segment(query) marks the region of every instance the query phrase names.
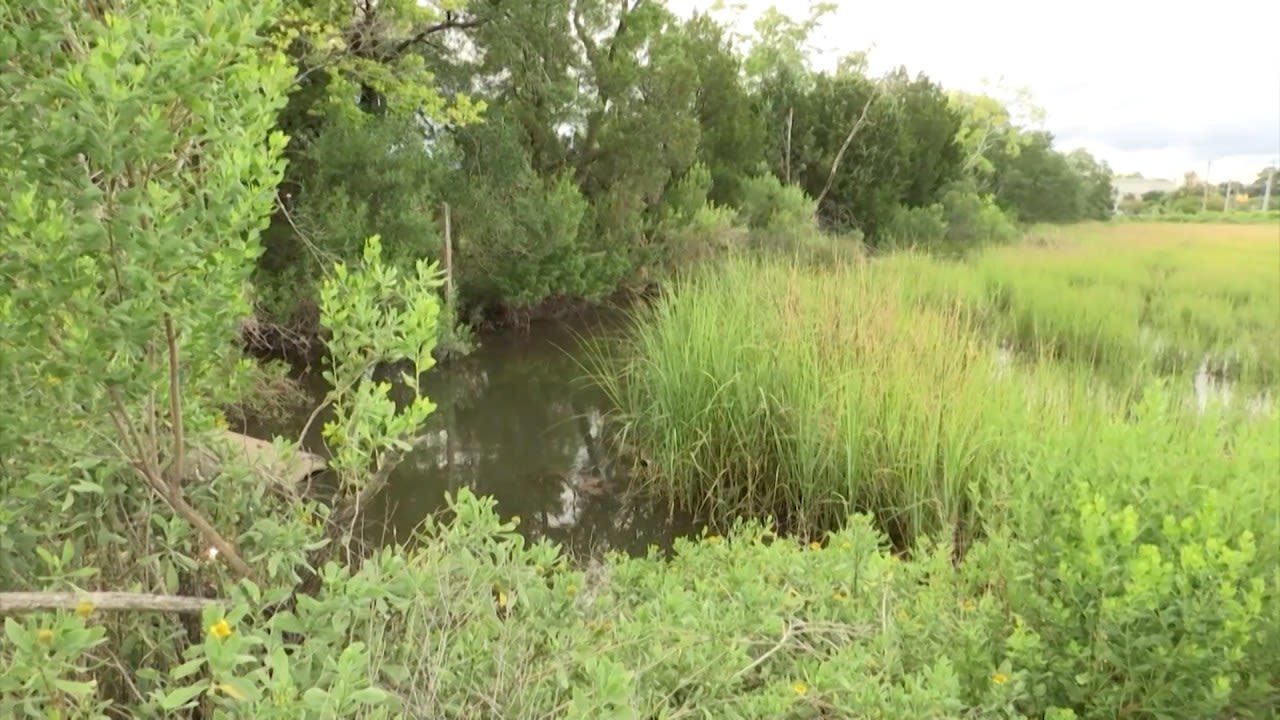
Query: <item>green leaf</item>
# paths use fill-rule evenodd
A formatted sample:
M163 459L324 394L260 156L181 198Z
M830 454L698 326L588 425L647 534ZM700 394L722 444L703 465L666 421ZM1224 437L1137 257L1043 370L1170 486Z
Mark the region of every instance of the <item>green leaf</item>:
M94 693L97 686L93 683L67 680L59 678L52 680L55 688L76 698L82 698Z
M300 634L305 633L305 628L295 614L288 611L284 611L272 617L271 621L274 629L281 632Z
M379 688L373 687L366 687L351 694L348 699L353 702L364 704L370 704L374 705L384 703L388 701L390 697L389 693Z
M328 703L330 698L329 693L322 689L313 687L304 692L303 697L304 702L309 709L318 711L323 709Z
M173 679L179 680L187 677L199 671L205 665L205 658L200 657L185 662L173 669L170 674Z
M161 703L163 710L172 711L189 706L194 700L205 692L210 686L206 683L179 688L166 694Z

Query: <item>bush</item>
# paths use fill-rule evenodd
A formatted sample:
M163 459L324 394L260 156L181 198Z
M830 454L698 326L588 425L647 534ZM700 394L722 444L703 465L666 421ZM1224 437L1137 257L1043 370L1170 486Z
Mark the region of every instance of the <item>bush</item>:
M947 236L948 228L945 209L939 203L924 207L910 208L899 205L883 232L881 247L889 250L919 246L935 246L943 242Z
M988 243L1001 244L1011 242L1018 237L1018 228L989 195L982 195L962 187L951 187L944 194L942 200L946 221L946 241L951 245L966 248Z

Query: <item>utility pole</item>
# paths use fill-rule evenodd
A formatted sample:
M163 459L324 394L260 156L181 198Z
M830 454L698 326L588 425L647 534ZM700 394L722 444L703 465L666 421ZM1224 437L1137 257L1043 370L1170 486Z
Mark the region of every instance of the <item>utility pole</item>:
M1264 195L1262 203L1262 211L1267 212L1269 208L1269 202L1271 195L1274 177L1277 173L1277 168L1272 168L1268 175L1265 187Z
M1229 209L1232 193L1232 181L1229 180L1226 185L1223 202L1223 212L1226 213Z
M1209 186L1212 162L1211 160L1207 162L1206 176L1204 180L1204 187L1201 213L1206 212L1209 193Z

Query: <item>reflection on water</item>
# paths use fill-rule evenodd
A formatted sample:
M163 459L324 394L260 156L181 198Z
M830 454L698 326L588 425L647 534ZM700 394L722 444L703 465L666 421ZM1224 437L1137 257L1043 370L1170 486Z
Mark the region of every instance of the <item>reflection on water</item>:
M1196 403L1199 412L1204 413L1211 405L1224 407L1230 407L1235 397L1235 388L1232 382L1224 378L1225 373L1212 366L1210 360L1207 356L1197 368L1192 384ZM1249 417L1258 418L1269 412L1273 405L1269 390L1265 390L1246 396L1245 401L1245 408Z
M530 537L548 537L581 554L607 548L642 554L650 544L668 548L673 537L693 529L686 517L672 517L664 504L636 499L628 491L628 467L611 456L605 434L606 403L600 391L585 381L579 337L589 332L598 337L610 329L599 317L584 324L546 323L535 325L528 334L510 333L484 336L474 353L431 370L423 379L422 390L438 406L425 427L425 440L393 471L381 506L370 514L387 518L388 539L404 539L423 518L445 508L445 494L466 486L481 495L493 495L503 517L520 516L520 530ZM279 425L248 428L251 434L277 433L294 438L306 420L306 412ZM316 421L303 444L315 452L326 454L319 432L324 417ZM323 391L323 380L308 376L305 381L318 399Z

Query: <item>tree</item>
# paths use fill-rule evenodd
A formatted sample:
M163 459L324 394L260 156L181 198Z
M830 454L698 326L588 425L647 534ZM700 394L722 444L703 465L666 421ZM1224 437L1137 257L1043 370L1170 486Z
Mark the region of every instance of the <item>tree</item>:
M718 204L734 204L737 199L741 181L759 171L764 162L765 127L764 121L743 83L743 66L724 30L707 15L699 13L684 25L685 51L690 57L697 59L698 86L694 101L695 111L700 128L699 159L709 168L713 183L708 196Z
M904 68L900 68L888 78L899 116L899 144L904 157L900 172L906 180L902 202L909 207L923 207L938 200L944 187L960 178L964 170L964 149L958 139L963 125L963 117L950 103L942 88L922 74L909 79Z
M1081 191L1079 213L1080 218L1097 219L1107 219L1111 214L1116 190L1112 183L1112 172L1105 162L1098 161L1088 152L1081 148L1073 151L1067 155L1068 162L1081 180Z
M65 495L77 474L69 458L150 490L219 551L239 575L248 574L248 565L183 490L192 438L212 428L219 402L232 398L244 374L231 340L249 313L244 290L283 167L284 136L272 128L292 74L285 60L263 44L257 32L272 19L273 3L214 3L198 15L174 0L91 8L79 2L42 2L18 11L7 5L0 12L7 62L0 83L7 101L0 109L0 190L9 200L0 269L5 299L0 306L0 360L5 368L25 369L0 376L7 411L0 438L5 480L31 478L3 494L3 501L24 503L27 520L0 528L6 538L29 551L38 538L58 535L59 514L37 503ZM32 569L23 561L5 569L20 574Z

